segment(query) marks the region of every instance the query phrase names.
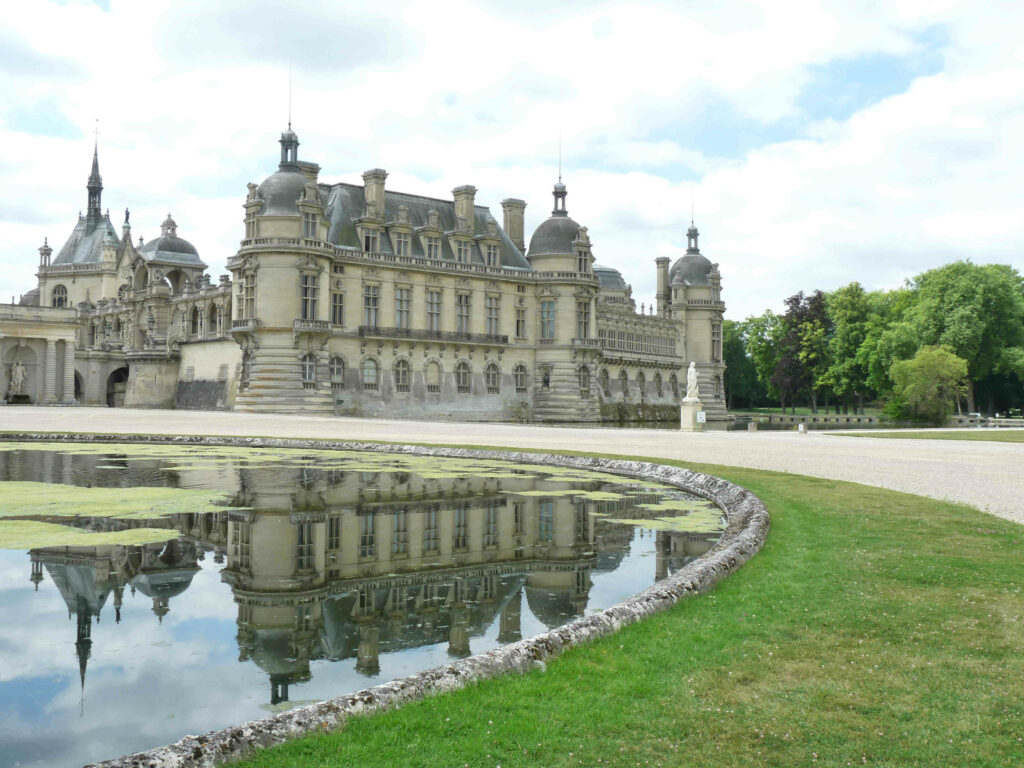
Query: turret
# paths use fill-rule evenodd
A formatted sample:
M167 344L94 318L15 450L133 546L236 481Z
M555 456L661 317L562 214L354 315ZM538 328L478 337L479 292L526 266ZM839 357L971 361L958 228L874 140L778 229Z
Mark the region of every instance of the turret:
M47 238L44 238L44 244L39 249L40 258L39 267L49 267L52 253L52 248L49 247Z

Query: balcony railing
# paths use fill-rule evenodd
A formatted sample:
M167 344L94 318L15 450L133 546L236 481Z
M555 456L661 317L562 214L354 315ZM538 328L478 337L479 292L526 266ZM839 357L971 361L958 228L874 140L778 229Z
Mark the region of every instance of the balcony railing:
M596 338L572 338L572 346L576 347L597 348L601 347L601 340Z
M293 331L299 333L329 333L331 329L331 325L328 321L318 320L313 320L295 319L293 322Z
M238 332L240 333L251 332L260 327L261 323L258 318L242 318L232 320L231 332L234 333Z
M475 343L480 344L503 345L508 344L508 336L504 335L443 331L435 331L423 329L414 329L391 327L367 326L359 326L358 333L360 337L369 338L389 338L433 341Z

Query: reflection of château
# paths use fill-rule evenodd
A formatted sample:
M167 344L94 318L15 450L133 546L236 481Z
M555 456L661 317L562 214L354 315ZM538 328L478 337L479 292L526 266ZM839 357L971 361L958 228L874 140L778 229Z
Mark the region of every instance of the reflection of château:
M472 638L481 638L497 620L501 643L519 640L522 600L541 623L553 628L585 612L594 574L615 570L635 537L632 527L607 522L593 512L633 518L658 516L635 507L661 498L656 492L608 502L558 495L569 483L528 475L512 478L427 479L405 471L364 472L264 466L233 471L238 490L232 504L247 508L214 514L182 514L174 523L185 536L180 542L142 547L50 548L33 551L33 580L41 579L43 562L79 622L79 654L83 672L89 649L89 623L113 591L118 617L122 590L127 584L153 598L153 611L161 618L169 608L169 599L187 589L204 550L212 549L237 603L239 659L254 661L270 678L272 704L287 700L289 685L310 679L310 661L354 659L357 670L371 676L379 671L381 653L446 643L451 657L471 655ZM714 535L660 532L656 534L656 577L661 578L709 548ZM108 519L89 520L90 528L120 528L154 523ZM206 470L182 470L180 481L193 487ZM38 465L39 474L72 471L49 460ZM22 467L21 479L33 479L31 468ZM152 462L133 461L133 470ZM98 457L74 457L89 464Z

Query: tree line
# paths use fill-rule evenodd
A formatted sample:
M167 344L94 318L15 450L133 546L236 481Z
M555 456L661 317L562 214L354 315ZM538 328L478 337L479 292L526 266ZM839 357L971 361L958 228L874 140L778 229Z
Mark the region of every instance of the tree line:
M770 311L738 321L725 320L723 331L726 390L729 408L809 405L813 413L833 407L838 411L862 413L866 402L881 401L886 415L893 419L911 418L938 421L955 408L992 414L1024 406L1024 278L1008 265L978 265L962 260L923 273L896 290L866 291L857 281L830 292L799 293L786 299L782 315Z

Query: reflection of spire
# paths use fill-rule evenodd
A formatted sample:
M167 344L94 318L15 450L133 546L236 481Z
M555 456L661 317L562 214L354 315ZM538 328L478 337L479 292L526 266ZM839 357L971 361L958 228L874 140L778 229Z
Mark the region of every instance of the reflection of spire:
M91 652L91 617L88 604L84 597L79 596L77 607L77 637L75 647L79 663L81 691L80 706L80 716L84 714L84 689L87 665Z
M30 580L35 586L35 590L38 591L39 585L44 578L42 563L33 557L31 564L31 573Z
M121 609L123 602L123 586L118 586L114 588L114 601L113 603L115 611L115 622L119 624L121 620Z

